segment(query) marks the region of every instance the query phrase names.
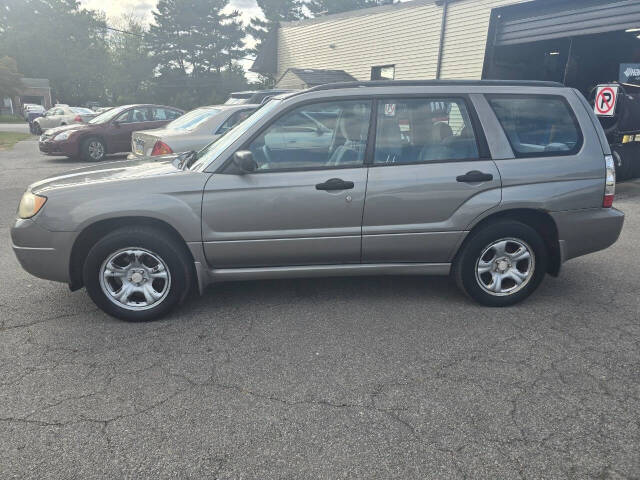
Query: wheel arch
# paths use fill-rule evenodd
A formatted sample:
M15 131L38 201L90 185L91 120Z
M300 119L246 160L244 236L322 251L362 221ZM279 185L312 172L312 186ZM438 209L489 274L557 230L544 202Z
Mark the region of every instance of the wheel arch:
M517 209L502 210L478 219L471 227L469 233L460 247L454 259L454 263L468 240L473 234L481 229L488 224L502 220L513 220L528 225L540 234L547 248L549 255L548 273L553 276L557 276L561 270L562 260L559 239L559 234L557 226L551 215L546 211L540 209L528 208L515 208Z
M91 138L96 138L100 140L104 144L105 150L105 155L110 153L106 139L102 134L98 133L84 133L78 140L78 148L81 154L84 142Z
M82 272L84 260L92 247L100 238L116 229L128 226L145 226L159 230L166 234L183 246L188 256L194 277L195 278L194 258L186 242L182 236L173 226L166 222L153 217L139 216L131 216L129 217L119 217L100 220L93 223L85 227L76 238L72 247L69 264L69 276L70 282L69 286L72 291L80 289L84 286L82 276Z

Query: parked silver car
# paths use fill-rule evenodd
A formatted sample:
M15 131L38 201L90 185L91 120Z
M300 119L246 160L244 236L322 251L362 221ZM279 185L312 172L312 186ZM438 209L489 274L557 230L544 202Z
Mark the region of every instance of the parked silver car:
M223 105L202 107L190 111L161 128L134 132L132 136L130 159L148 156L168 155L175 152L198 151L222 135L250 115L257 109L259 105L244 105L236 106Z
M611 246L620 235L625 215L612 207L615 187L615 170L606 138L587 101L575 90L553 83L528 82L393 82L339 83L273 99L204 150L168 160L122 161L85 168L31 184L20 202L18 218L11 231L14 252L25 269L38 277L69 283L72 290L85 286L93 301L107 313L133 322L158 318L184 299L191 288L229 280L347 275L453 275L464 292L484 306L509 306L526 298L538 287L546 273L557 276L564 261ZM319 122L315 142L309 141L309 125L294 126L300 117Z
M66 125L81 123L85 123L97 116L97 113L87 108L81 107L71 107L64 105L56 106L43 113L43 116L36 118L33 122L34 132L39 135L48 129Z

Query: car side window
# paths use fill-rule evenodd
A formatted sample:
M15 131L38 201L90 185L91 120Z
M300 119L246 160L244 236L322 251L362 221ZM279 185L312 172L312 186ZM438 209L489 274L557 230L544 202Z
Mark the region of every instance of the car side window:
M371 102L367 100L349 100L310 104L297 108L283 115L274 122L247 146L258 166L257 172L293 169L321 169L360 166L364 162L371 112Z
M145 108L133 108L121 114L117 119L118 122L123 124L132 123L138 123L143 122L150 121L149 109Z
M491 95L487 98L506 134L516 157L527 157L572 155L578 152L582 145L582 133L576 118L566 100L562 96L542 95Z
M440 98L405 98L379 100L378 108L374 164L400 164L423 163L479 159L479 152L475 132L464 100Z
M166 109L162 108L155 107L151 109L152 115L154 121L163 121L168 120L168 116L167 115L168 111Z
M237 124L244 120L249 116L256 110L253 109L244 110L238 111L232 114L218 129L215 133L221 135L225 133L232 128Z
M173 120L181 116L183 114L180 112L175 110L167 109L162 109L164 112L165 120Z

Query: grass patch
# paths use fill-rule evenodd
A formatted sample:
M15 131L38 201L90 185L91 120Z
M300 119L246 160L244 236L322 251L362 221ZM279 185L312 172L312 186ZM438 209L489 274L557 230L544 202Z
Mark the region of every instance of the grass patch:
M26 123L24 119L20 116L16 115L0 115L0 123Z
M12 132L0 132L0 150L7 150L13 147L17 142L31 138L31 134Z

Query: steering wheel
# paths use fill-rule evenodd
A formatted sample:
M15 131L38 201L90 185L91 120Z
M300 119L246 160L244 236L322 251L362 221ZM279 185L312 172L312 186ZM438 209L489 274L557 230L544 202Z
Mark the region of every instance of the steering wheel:
M269 168L269 167L273 162L273 156L270 148L269 148L266 144L261 147L262 154L265 160L265 163L259 166L259 169Z

